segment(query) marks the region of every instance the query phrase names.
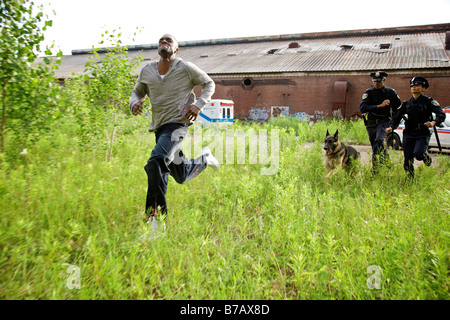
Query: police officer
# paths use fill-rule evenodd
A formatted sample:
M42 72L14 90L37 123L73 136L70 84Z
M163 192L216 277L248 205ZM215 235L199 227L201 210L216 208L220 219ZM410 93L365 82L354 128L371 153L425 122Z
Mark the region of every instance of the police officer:
M423 95L424 91L429 87L428 81L422 77L415 77L410 80L410 85L412 96L410 99L404 101L393 117L386 129L388 135L393 129L397 128L403 117L405 120L405 127L403 135L404 169L412 179L414 176L414 159L425 162L423 163L429 167L433 161L427 152L429 141L431 136L431 132L430 128L443 122L446 117L444 112L437 101L430 97ZM435 113L435 120L433 120L432 113Z
M370 74L373 84L371 88L365 90L360 103L360 110L362 114L372 148L372 159L373 173L377 173L379 163L385 163L388 159L388 154L385 145L386 132L385 131L391 118L391 109L393 114L401 104L401 101L398 95L394 89L386 87L385 84L387 73L383 71L378 71Z

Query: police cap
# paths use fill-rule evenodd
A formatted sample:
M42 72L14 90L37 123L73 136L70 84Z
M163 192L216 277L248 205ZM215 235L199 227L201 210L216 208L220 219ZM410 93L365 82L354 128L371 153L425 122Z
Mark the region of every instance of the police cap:
M372 77L372 81L377 82L379 82L385 80L388 75L386 72L382 71L376 71L378 72L373 72L369 75Z
M428 88L429 86L429 84L427 80L423 77L413 77L410 81L410 87L412 87L414 85L422 85L424 88Z

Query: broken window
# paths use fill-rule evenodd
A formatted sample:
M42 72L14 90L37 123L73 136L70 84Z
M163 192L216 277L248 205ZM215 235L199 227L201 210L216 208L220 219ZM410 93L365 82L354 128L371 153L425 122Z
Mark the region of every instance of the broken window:
M343 51L352 50L353 50L354 46L352 45L345 44L340 46Z

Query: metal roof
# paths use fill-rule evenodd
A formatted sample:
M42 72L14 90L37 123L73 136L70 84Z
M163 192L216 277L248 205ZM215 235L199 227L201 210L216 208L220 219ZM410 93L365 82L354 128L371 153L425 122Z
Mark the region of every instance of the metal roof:
M450 51L445 50L446 32L450 30L450 24L445 24L435 28L407 27L385 31L378 29L348 32L321 33L300 35L288 35L273 37L222 39L194 42L180 43L179 57L192 62L211 75L253 74L307 72L327 72L364 71L382 69L388 70L433 69L441 69L450 68ZM62 62L55 75L61 79L70 76L72 72L76 73L83 72L85 64L91 56L82 50L74 51L72 56L62 56ZM141 53L144 59L142 65L158 60L157 44L130 47L128 55L134 57Z

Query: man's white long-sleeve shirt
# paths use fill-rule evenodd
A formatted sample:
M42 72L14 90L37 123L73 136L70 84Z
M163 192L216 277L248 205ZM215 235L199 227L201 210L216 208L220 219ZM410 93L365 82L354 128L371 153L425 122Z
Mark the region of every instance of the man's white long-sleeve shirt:
M180 58L176 58L171 65L168 72L162 77L159 73L156 61L150 63L143 67L139 74L136 84L131 94L129 102L130 108L136 103L144 98L147 94L150 99L152 111L152 120L149 131L154 131L161 126L167 123L182 123L191 124L192 122L185 117L184 109L191 105L198 107L201 110L210 100L215 90L215 83L207 74L191 62L185 61ZM197 100L193 90L196 85L203 86L201 95Z

